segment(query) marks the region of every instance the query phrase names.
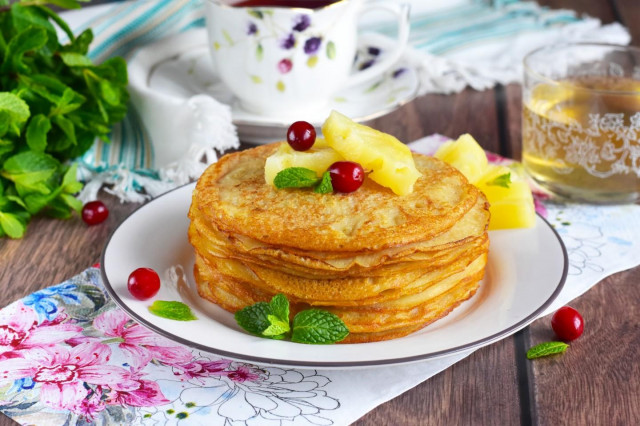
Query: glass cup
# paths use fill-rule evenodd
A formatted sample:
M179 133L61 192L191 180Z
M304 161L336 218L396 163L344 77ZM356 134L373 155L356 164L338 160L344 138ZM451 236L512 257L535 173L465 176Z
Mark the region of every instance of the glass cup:
M524 60L522 144L523 165L531 177L542 186L562 197L572 200L603 204L632 203L640 200L640 49L634 47L591 43L575 43L543 47L527 55Z

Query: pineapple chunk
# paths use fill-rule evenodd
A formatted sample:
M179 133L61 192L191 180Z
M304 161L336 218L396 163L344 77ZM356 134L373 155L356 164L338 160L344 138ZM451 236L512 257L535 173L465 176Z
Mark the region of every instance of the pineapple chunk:
M470 182L478 187L486 196L490 204L491 217L489 226L490 230L533 227L535 223L535 208L531 191L524 177L518 172L514 166L508 167L488 164L485 152L471 136L467 134L462 136L456 141L450 141L444 144L436 153L436 157L454 166L465 175Z
M477 182L487 169L488 162L484 151L471 135L465 133L455 141L449 141L442 145L433 156L454 166L472 183Z
M283 169L291 167L303 167L315 171L319 177L328 169L330 165L337 161L342 161L343 157L327 144L325 140L321 138L317 138L312 148L306 151L296 151L287 143L281 144L278 150L266 159L265 168L265 181L272 186L276 175Z
M392 136L357 123L333 110L321 128L328 144L346 159L359 163L366 170L371 172L368 177L379 184L389 188L398 195L405 195L412 192L414 183L421 175L415 166L412 154L407 146Z

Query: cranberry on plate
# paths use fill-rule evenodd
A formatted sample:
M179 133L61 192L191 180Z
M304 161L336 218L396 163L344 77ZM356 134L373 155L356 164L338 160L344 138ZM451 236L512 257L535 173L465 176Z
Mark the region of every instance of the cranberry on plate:
M129 292L137 299L142 300L146 300L154 296L160 290L160 279L157 273L151 268L142 267L133 271L129 276L127 284Z
M364 171L361 165L355 162L349 161L339 161L332 164L328 169L331 179L331 181L334 191L348 193L355 191L362 185L365 176Z
M295 121L289 128L287 132L287 141L292 148L297 151L305 151L311 148L315 142L316 136L315 128L309 123L305 121Z

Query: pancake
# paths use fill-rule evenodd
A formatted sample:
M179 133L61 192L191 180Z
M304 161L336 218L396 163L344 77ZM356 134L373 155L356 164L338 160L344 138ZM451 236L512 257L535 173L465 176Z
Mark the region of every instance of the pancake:
M476 203L479 193L456 169L437 159L421 155L415 157L416 166L422 175L415 184L413 193L400 197L369 179L354 193L326 195L297 189L278 190L264 182L264 164L267 157L277 149L278 144L271 144L227 155L205 171L199 180L193 194L194 208L202 211L207 220L223 231L243 235L268 245L306 250L352 252L373 251L430 239L449 229Z
M228 155L207 169L197 183L189 212L190 224L188 235L196 254L194 273L199 295L233 313L259 301L268 301L276 294L283 294L290 300L292 317L301 310L316 307L332 312L343 320L351 334L341 343L360 343L401 337L420 329L444 316L475 293L484 274L489 246L488 234L489 212L486 197L452 167L432 157L414 154L415 165L422 176L415 182L413 193L400 197L369 179L357 191L347 194L317 194L308 189L276 189L264 182L264 162L280 145L272 144Z

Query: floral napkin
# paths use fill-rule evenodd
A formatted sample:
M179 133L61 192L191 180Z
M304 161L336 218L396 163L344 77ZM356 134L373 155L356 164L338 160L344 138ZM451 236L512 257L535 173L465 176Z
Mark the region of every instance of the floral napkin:
M121 424L254 425L339 425L351 423L372 409L413 387L469 355L472 351L406 365L350 370L321 370L281 368L234 361L194 350L155 334L132 320L111 301L100 281L98 268L94 266L63 283L32 294L0 310L0 411L22 424L50 425ZM564 289L545 314L553 311L584 292L608 275L640 264L640 205L603 207L558 203L539 195L536 208L555 228L565 244L569 257L569 272ZM434 136L409 144L414 151L430 153L446 138ZM492 162L512 162L493 155Z

